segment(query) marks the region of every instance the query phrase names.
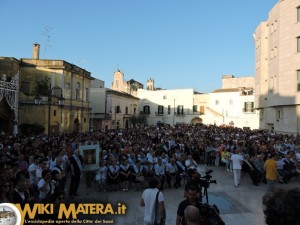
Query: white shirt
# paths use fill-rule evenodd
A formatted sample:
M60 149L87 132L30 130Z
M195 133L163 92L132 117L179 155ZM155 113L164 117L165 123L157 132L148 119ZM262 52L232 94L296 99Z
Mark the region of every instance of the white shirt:
M156 188L152 189L149 188L144 191L142 195L142 199L144 200L145 206L144 222L147 223L153 224L154 222L155 211L154 207L156 199L157 192L160 191ZM164 197L162 192L160 192L158 196L158 202L164 202ZM160 210L157 210L156 219L157 223L160 220L161 214Z
M165 175L165 166L163 164L159 165L160 164L155 164L154 168L155 172L155 173L157 176L161 175Z
M97 172L97 173L95 178L97 182L98 181L101 179L106 179L107 175L107 173L108 167L106 166L103 166L99 167L99 168Z
M48 193L50 190L50 184L51 186L50 182L47 186L46 191L41 190L41 189L44 185L46 183L44 179L42 179L38 182L39 198L41 200L42 200L46 198Z
M38 167L36 170L36 174L35 172L36 176L36 180L37 179L36 183L37 183L41 180L39 179L42 179L42 170L43 172L42 168Z
M28 168L29 175L30 179L30 184L36 184L37 180L36 181L35 171L36 171L38 167L35 163L31 163L29 167ZM31 173L33 172L34 174Z
M173 166L172 163L168 163L166 166L166 171L168 171L170 173L176 173L178 169L177 168L176 163L175 165L175 162Z
M185 161L185 165L186 165L188 169L197 169L197 163L193 160L188 159ZM188 166L191 165L190 167Z
M243 157L241 155L237 154L233 154L231 157L232 165L232 169L242 169L242 167Z

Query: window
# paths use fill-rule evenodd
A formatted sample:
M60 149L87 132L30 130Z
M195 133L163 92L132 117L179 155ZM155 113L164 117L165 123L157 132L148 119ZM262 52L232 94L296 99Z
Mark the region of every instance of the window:
M138 109L134 108L133 110L134 116L136 114L136 110Z
M121 113L121 109L119 105L117 106L116 107L116 113Z
M167 99L167 96L165 95L164 94L163 99Z
M125 110L125 114L128 114L128 107L126 105Z
M244 112L249 113L255 112L254 111L254 102L244 102Z
M233 105L233 100L231 98L229 101L229 105Z
M276 119L282 119L283 117L283 113L282 109L278 109L276 113Z
M177 108L177 115L183 115L184 114L184 110L183 105L178 105Z
M297 22L300 22L300 7L297 7Z
M168 114L171 114L171 107L172 106L168 105Z
M85 88L84 95L84 101L87 102L88 100L89 95L88 97L88 95L89 91L88 93L88 88Z
M78 100L80 99L80 84L78 81L76 84L76 88L75 99Z
M193 105L193 112L197 112L197 105Z
M219 105L219 100L215 100L215 105Z
M64 86L65 90L65 96L66 98L70 98L70 94L71 86L69 82L65 82L65 88Z
M57 113L57 111L55 110L53 110L53 116L56 117Z
M150 114L150 106L146 105L148 106L144 106L143 109L143 114Z
M300 89L300 70L298 70L297 73L297 90L299 93Z
M204 106L200 106L200 115L204 115L205 114L205 110Z
M163 108L165 108L161 105L158 105L158 114L163 114Z
M300 37L297 37L297 52L300 52Z

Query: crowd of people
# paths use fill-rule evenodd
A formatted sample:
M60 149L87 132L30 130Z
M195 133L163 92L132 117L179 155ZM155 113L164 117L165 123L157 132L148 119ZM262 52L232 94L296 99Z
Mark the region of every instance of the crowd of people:
M0 202L24 203L43 202L53 202L62 201L67 195L72 199L78 195L77 191L80 184L85 165L83 158L79 150L80 145L100 144L100 161L99 170L86 173L86 185L91 186L93 181L97 183L98 191L127 191L131 189L138 191L148 186L151 178L156 177L159 181L160 185L159 189L181 187L183 179L190 179L194 170L200 162L209 165L220 166L224 167L224 173L234 172L235 179L234 183L237 188L239 184L239 174L237 170L241 170L250 174L253 184L257 185L261 182L272 183L272 179L266 175L266 163L268 159L273 158L275 162L275 170L278 175L275 179L282 183L287 183L300 172L300 141L299 136L291 135L277 134L272 130L253 130L202 124L192 125L181 124L174 127L169 125L159 126L147 126L121 130L98 131L83 133L76 133L53 135L39 135L32 137L24 136L10 136L4 133L0 134L0 187L1 191ZM234 158L238 158L241 163L241 168L237 168L234 162Z

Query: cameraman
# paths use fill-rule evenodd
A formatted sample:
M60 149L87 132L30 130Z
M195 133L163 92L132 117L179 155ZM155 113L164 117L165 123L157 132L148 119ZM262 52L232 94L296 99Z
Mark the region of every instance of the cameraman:
M202 205L200 201L196 198L198 192L195 186L191 185L187 187L186 194L186 199L180 202L177 210L176 225L187 225L184 212L185 212L185 209L190 205L194 206L199 209L200 213ZM200 223L200 220L199 221Z
M187 197L187 193L189 189L190 186L194 186L196 190L196 196L197 200L201 202L202 200L202 188L200 182L200 177L201 177L197 170L198 169L190 169L188 172L190 179L185 186L184 198L185 197Z

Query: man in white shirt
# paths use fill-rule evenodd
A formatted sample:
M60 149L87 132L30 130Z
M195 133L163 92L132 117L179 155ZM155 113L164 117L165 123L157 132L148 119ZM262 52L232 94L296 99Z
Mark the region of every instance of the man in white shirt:
M36 184L38 184L38 183L42 178L42 171L46 169L47 161L44 160L46 159L40 159L38 166L38 169L37 167L35 175L37 180Z
M188 155L188 158L185 162L185 164L188 170L191 169L197 169L197 165L196 161L192 158L192 155Z
M40 201L44 202L48 202L50 199L52 192L51 179L51 175L50 171L46 169L42 173L42 178L38 183L39 197Z
M28 170L30 181L30 185L35 186L36 186L38 181L37 180L36 175L36 171L38 167L37 163L39 159L39 156L34 156L33 162L32 162L28 168Z
M165 178L165 166L162 162L162 159L160 158L158 158L158 162L159 163L155 164L154 168L155 176L157 176L159 178L161 185L160 190L164 190L163 189Z
M155 223L163 225L165 224L166 212L164 205L164 197L163 193L159 191L160 183L158 179L154 177L149 180L149 188L144 191L142 195L142 198L140 204L143 207L145 207L144 220L144 225L152 225ZM156 207L155 206L156 203Z
M178 170L177 166L175 162L176 162L174 158L171 158L169 163L166 166L166 170L167 182L169 186L170 189L171 187L172 181L173 181L175 189L176 187L177 189L178 177Z
M242 168L243 158L240 154L239 155L240 151L239 149L236 149L234 154L231 157L233 171L234 179L234 183L235 187L238 187L240 183L241 170Z

